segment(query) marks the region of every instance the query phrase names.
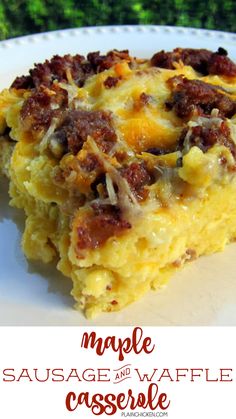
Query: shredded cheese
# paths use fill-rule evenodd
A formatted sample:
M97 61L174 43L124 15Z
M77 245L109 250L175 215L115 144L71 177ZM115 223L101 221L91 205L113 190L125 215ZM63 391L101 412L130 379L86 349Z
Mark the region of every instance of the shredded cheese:
M124 215L125 219L133 221L136 216L141 215L142 211L141 207L138 203L126 179L122 177L118 170L109 162L107 156L100 150L95 142L92 137L88 137L87 142L91 149L99 160L103 166L105 170L109 176L111 183L108 179L109 189L110 194L109 198L113 200L114 198L114 194L116 194L117 203L121 209ZM117 185L118 190L117 195L113 186L113 190L112 192L111 184L112 182Z
M53 119L50 126L44 136L40 143L38 149L39 147L39 152L42 153L47 148L49 140L51 136L54 132L57 126L58 122L58 118L53 118Z

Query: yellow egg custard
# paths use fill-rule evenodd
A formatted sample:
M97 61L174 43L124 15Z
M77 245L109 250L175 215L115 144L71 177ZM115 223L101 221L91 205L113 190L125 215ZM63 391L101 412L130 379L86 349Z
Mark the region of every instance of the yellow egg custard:
M131 57L127 51L111 51L105 55L90 53L86 58L80 55L55 56L42 64L38 64L25 76L17 77L10 87L0 93L0 169L10 180L10 205L24 209L26 218L22 247L27 258L40 260L45 263L57 260L57 269L73 281L72 293L78 309L82 309L90 319L101 312L116 311L138 299L150 289L156 289L165 283L170 274L198 256L222 250L227 243L233 241L236 234L236 67L222 47L216 52L178 48L170 52L159 51L150 60Z

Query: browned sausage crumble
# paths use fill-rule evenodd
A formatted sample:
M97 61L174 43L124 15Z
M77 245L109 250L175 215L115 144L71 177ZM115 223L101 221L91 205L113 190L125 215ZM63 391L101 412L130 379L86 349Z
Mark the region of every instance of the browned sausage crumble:
M131 59L127 50L119 51L114 50L107 53L106 55L102 55L98 52L89 53L86 58L81 55L72 56L68 54L63 57L56 55L50 60L46 60L43 64L35 64L35 68L30 70L30 75L26 76L17 77L11 87L18 89L29 89L36 88L42 85L50 88L56 79L59 82L68 82L68 71L73 80L79 87L83 86L85 82L89 77L112 67L117 62L124 60L131 60Z
M186 65L192 66L195 70L205 75L211 74L227 76L232 77L236 77L236 66L234 62L227 56L227 52L224 48L219 48L217 52L214 53L206 49L177 48L170 52L166 52L163 50L155 54L154 55L151 60L151 64L154 66L169 69L174 69L177 62L182 61Z
M223 120L220 124L213 124L209 127L201 125L194 126L190 128L185 128L182 132L178 142L178 149L182 150L185 144L186 138L190 147L196 146L200 148L204 153L210 148L217 144L223 145L229 149L234 157L236 159L236 145L233 141L231 137L230 129Z
M204 114L209 115L214 108L219 109L221 116L228 117L232 117L236 111L236 102L227 95L222 93L214 86L199 80L189 80L182 76L176 76L169 79L168 84L172 91L171 99L166 103L167 109L174 109L177 115L182 118L186 117L186 118L190 117L195 110L199 114Z
M93 212L88 216L86 218L85 222L77 228L78 240L77 245L79 250L89 249L93 249L97 248L106 242L108 238L117 235L121 234L123 231L131 228L131 224L127 221L122 218L121 212L119 208L115 206L107 205L100 205L94 204L92 208L93 208Z
M59 127L55 131L54 138L59 138L60 142L66 145L66 152L72 152L72 154L76 155L82 147L88 136L91 136L99 145L102 151L105 153L109 152L113 146L116 139L116 134L112 124L112 117L110 113L102 111L71 110L73 111L67 111L63 117L63 120Z

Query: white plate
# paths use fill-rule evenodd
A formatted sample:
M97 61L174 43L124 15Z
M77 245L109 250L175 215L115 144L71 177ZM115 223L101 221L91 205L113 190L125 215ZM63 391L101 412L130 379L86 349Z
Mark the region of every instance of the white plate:
M0 325L7 325L154 325L236 325L236 275L235 258L236 244L229 245L224 253L201 258L197 261L188 265L185 269L174 276L166 288L158 292L151 292L141 300L119 313L105 314L92 322L85 319L82 314L73 310L73 299L69 296L70 281L62 277L53 266L29 263L24 257L20 248L20 241L24 219L22 212L8 208L7 183L1 180L0 191ZM214 50L221 46L227 49L231 57L236 60L236 35L222 32L182 28L147 26L119 27L115 26L67 30L29 36L0 42L1 65L0 70L0 88L7 87L17 75L22 75L36 62L40 62L54 54L76 53L85 54L91 51L99 50L105 52L110 49L129 49L132 55L143 57L149 57L155 52L162 49L169 50L177 46L198 48L202 47Z

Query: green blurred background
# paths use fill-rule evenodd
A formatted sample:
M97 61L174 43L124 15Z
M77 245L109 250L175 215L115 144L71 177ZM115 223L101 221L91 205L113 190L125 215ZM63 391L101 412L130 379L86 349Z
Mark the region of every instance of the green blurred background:
M0 0L0 39L10 38L16 36L64 28L97 25L128 24L149 24L172 25L198 27L236 32L236 0L163 0L117 0L84 0L80 1L72 0Z

